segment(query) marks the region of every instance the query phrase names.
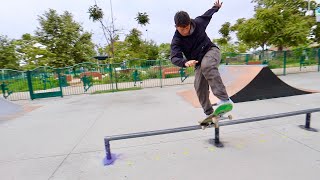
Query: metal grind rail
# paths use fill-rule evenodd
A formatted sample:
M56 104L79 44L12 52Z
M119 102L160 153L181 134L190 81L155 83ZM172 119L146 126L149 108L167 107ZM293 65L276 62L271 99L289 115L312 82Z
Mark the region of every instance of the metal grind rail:
M209 128L215 128L215 137L214 142L215 146L219 147L223 147L223 145L220 141L219 128L221 126L226 126L246 123L266 120L271 119L275 119L285 117L295 116L299 115L306 114L306 120L305 125L300 125L301 128L310 131L316 132L318 130L310 127L311 119L311 113L320 112L320 108L315 108L313 109L309 109L290 112L261 116L254 117L250 118L245 118L236 120L228 121L223 121L208 127ZM111 154L111 150L110 141L120 140L127 139L143 137L175 133L202 129L201 125L193 125L195 126L190 126L175 128L159 130L142 132L126 134L110 136L105 136L104 140L106 155L104 159L104 165L110 165L116 160L115 156Z

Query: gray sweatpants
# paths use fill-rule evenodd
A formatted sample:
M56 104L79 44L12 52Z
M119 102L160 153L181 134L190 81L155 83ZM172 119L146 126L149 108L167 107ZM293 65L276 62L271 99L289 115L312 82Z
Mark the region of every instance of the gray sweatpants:
M211 88L212 92L215 96L221 100L228 100L229 97L226 91L226 89L223 83L219 72L218 69L219 63L220 65L221 57L220 51L217 47L212 47L205 55L202 60L201 62L201 66L197 67L195 70L195 77L194 86L200 103L206 115L213 113L213 110L212 105L209 98L209 85Z

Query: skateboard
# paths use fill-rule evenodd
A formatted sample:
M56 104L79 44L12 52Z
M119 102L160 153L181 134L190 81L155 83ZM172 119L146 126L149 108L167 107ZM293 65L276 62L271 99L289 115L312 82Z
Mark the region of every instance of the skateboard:
M225 114L229 112L233 109L233 105L231 104L224 104L222 105L217 107L217 109L209 116L204 119L200 120L199 123L203 130L205 129L213 126L218 127L218 123L220 120L224 120L228 119L230 120L232 119L232 115L225 116Z

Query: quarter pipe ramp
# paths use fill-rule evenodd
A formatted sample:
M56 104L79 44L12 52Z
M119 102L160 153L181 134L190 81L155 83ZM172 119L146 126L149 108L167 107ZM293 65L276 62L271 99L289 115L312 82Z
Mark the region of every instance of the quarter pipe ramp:
M250 101L283 97L299 95L314 93L316 91L304 90L295 88L287 84L277 77L267 66L259 65L235 65L233 66L229 65L227 66L220 66L219 69L222 79L226 87L229 96L235 103L240 102ZM199 103L194 89L193 89L178 92L184 99L191 103L196 107L201 107ZM212 104L216 103L218 100L210 91L210 99Z

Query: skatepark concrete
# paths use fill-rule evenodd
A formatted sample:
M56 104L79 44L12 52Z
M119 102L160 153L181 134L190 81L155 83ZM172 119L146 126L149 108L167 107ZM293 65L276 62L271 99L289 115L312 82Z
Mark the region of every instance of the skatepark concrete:
M40 107L39 105L37 106L30 105L30 103L26 101L24 102L15 103L5 99L2 97L0 97L0 122L3 120L8 120L16 118L36 109Z
M92 179L96 180L103 179L117 180L130 179L176 180L211 179L276 179L303 179L314 180L319 179L320 166L320 113L312 113L311 127L316 128L319 132L308 132L297 127L306 123L304 115L222 127L220 131L220 139L225 148L216 148L211 144L214 133L214 129L199 130L172 134L125 140L111 142L111 151L117 155L117 159L112 166L103 166L102 160L105 156L103 140L105 136L196 125L197 121L204 116L201 108L195 108L176 93L193 85L184 85L161 88L149 88L137 91L131 91L108 94L72 96L61 98L40 99L33 101L20 101L15 103L27 103L38 108L13 119L0 121L0 179L7 180L15 179L32 180L50 179L55 180ZM320 93L248 102L237 103L232 114L235 120L237 119L299 110L320 107ZM293 86L308 89L320 90L320 73L311 73L295 74L279 77L285 82Z
M0 100L0 118L2 115L2 117L6 116L7 117L13 114L20 113L18 112L22 111L21 105L20 107L19 105L9 102L11 101L6 100L1 97Z

